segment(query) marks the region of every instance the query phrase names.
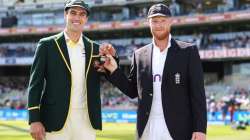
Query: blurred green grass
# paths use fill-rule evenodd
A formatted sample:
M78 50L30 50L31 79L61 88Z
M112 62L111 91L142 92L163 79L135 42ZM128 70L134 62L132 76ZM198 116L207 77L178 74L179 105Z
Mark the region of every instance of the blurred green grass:
M103 131L98 131L97 134L97 140L134 140L135 130L135 124L129 123L104 123ZM28 132L29 127L25 121L0 121L0 140L32 140ZM230 126L216 125L212 125L208 126L208 133L207 140L250 140L250 127L248 127L246 131L238 130L232 130Z

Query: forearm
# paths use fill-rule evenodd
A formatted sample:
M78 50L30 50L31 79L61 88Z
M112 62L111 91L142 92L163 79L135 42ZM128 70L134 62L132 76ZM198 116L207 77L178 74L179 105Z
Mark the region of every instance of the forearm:
M190 85L189 90L190 88L191 104L193 114L194 132L201 132L206 133L207 125L207 118L206 99L205 95L204 82L203 73L201 61L199 55L198 49L195 47L193 47L190 54L189 73L189 77Z
M127 78L125 74L118 68L110 75L110 77L109 78L112 84L119 88L122 92L131 98L134 98L138 96L136 85L136 83L133 83L133 80Z
M46 62L46 49L44 43L39 42L34 58L34 60L31 68L29 85L28 90L28 103L29 119L29 123L40 121L40 101L42 93L44 86L44 77Z

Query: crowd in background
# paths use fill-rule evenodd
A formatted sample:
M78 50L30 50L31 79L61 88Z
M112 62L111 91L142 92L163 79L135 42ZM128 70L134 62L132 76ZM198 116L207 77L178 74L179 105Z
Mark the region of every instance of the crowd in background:
M1 77L0 82L0 109L26 109L27 99L27 94L28 78L26 77ZM135 110L137 106L137 100L135 99L129 99L128 97L121 93L118 89L111 85L111 83L107 82L107 80L103 78L101 81L101 96L102 104L103 108L108 109L118 109L131 110Z
M36 48L36 43L2 43L4 44L0 44L0 57L28 57L33 56Z
M27 77L1 77L0 84L0 108L5 109L24 109L26 108L27 100L27 88L26 90L27 85L27 81L28 81Z
M64 23L63 13L55 10L51 11L49 10L42 12L23 12L12 10L8 10L5 12L0 12L0 27L4 28L13 27L43 26L54 25L63 25ZM103 7L99 6L91 8L92 12L89 18L89 22L104 22L117 21L132 20L146 18L147 12L150 6L149 4L133 4L135 5L112 6ZM185 2L180 3L176 0L172 0L169 4L169 7L173 16L194 15L194 14L207 13L207 14L212 13L224 13L222 12L241 10L250 9L250 3L239 3L238 0L225 0L221 3L217 5L212 8L207 8L203 1L197 1L196 3L184 4ZM63 8L59 9L62 10Z
M229 112L230 118L230 122L233 122L233 117L235 112L238 111L250 111L250 87L249 89L233 87L226 87L229 88L223 95L223 92L216 92L214 91L206 92L207 99L206 97L207 104L207 108L208 112L211 112L213 118L216 114L214 113L218 112L221 112L222 114L222 119L225 120L226 118L226 116Z
M213 84L217 86L206 85L207 107L208 111L212 113L219 112L225 113L233 111L250 111L250 88L241 88L232 86L228 86L217 84ZM0 108L5 109L25 109L27 102L27 89L26 89L28 82L28 77L3 77L0 81ZM105 109L133 110L137 109L137 99L129 99L126 95L122 94L120 90L115 87L104 78L101 81L101 93L102 107Z
M204 43L200 45L202 46L199 48L204 49L223 49L240 48L250 48L250 33L248 32L239 32L235 33L225 33L215 34L207 35L203 35L203 39Z
M117 88L115 87L110 83L103 79L102 78L101 85L101 93L102 105L104 109L114 109L131 110L135 110L137 107L137 99L131 99L129 98L125 95Z
M243 48L250 48L250 32L232 32L230 33L226 33L212 34L208 35L206 34L190 35L174 36L177 40L186 41L197 45L197 47L201 50L209 50L222 49ZM133 51L151 42L152 42L151 38L125 38L123 39L116 39L100 40L98 41L99 43L108 42L114 45L114 46L117 51L120 58L121 59L130 59L133 53ZM35 54L36 43L4 43L0 44L0 57L31 57Z

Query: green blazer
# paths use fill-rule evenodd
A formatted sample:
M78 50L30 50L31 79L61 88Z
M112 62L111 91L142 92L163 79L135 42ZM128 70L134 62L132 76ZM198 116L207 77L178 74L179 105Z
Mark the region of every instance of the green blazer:
M56 131L60 131L64 126L68 116L70 108L71 88L72 84L71 77L71 72L70 61L67 49L65 38L63 32L56 35L41 39L38 44L35 54L33 63L31 69L29 85L28 90L28 101L29 119L29 123L36 122L40 122L44 125L47 132ZM101 115L100 85L100 78L101 74L96 71L93 65L93 62L95 58L94 55L98 55L99 51L99 45L91 40L84 36L83 37L83 41L85 46L86 58L85 81L87 89L87 99L88 111L91 124L94 129L102 130Z

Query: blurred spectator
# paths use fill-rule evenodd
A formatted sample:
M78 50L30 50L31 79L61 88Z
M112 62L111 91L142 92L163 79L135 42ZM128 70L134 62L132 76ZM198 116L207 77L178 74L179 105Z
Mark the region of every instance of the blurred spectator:
M130 17L130 12L128 7L123 7L122 11L123 19L124 20L128 20Z
M174 16L176 16L180 15L180 5L175 1L177 0L172 0L172 2L169 6L170 10L171 10L171 14Z
M221 101L221 107L222 115L222 119L225 123L226 120L226 116L228 111L228 104L225 102L221 100L220 103Z
M230 97L229 106L228 110L230 114L230 122L232 123L234 119L234 113L236 109L236 104L234 95L231 95Z

